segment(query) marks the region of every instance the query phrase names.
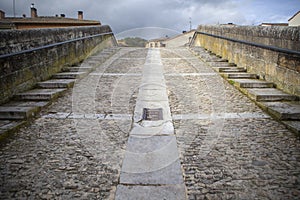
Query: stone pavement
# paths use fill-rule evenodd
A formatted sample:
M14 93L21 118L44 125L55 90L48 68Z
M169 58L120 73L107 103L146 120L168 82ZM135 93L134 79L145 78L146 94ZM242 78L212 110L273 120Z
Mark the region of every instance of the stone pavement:
M133 120L133 127L130 133L120 175L120 183L117 188L116 199L122 200L127 199L179 199L177 200L186 199L185 188L177 147L176 138L174 134L174 129L168 100L163 67L161 60L159 49L149 49L146 61L143 68L142 79L139 89Z
M23 128L1 144L0 151L0 199L118 199L121 193L130 199L179 199L186 194L188 199L300 199L300 149L299 139L282 125L266 114L250 100L217 74L209 65L201 61L185 48L161 49L150 50L141 48L122 48L109 59L86 77L75 83L74 88L67 91L65 95L41 112L40 116L29 125ZM169 108L170 112L162 118L168 120L163 127L152 125L153 121L141 120L141 108L147 107L143 102L154 102L156 97L160 97L159 102L169 103L155 108ZM154 152L163 156L152 162L135 163L139 166L132 166L128 159L132 153L137 153L137 162L142 154L149 155ZM151 85L154 93L140 86L146 80L155 80L160 78L158 85ZM170 165L165 165L170 158L176 160ZM149 77L145 76L145 70L149 70ZM153 163L164 166L158 169ZM167 150L162 152L153 151L154 149ZM149 63L157 67L151 70ZM157 174L152 177L149 173ZM145 125L150 126L144 130Z

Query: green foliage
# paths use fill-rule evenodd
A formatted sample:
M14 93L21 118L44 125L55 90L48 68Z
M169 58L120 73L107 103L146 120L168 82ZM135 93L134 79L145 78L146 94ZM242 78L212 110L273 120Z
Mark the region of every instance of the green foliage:
M228 82L232 85L236 84L235 83L235 81L233 80L228 80Z
M145 47L145 46L147 42L148 41L142 38L137 37L131 38L132 37L128 37L123 39L122 39L118 41L120 45L132 47Z

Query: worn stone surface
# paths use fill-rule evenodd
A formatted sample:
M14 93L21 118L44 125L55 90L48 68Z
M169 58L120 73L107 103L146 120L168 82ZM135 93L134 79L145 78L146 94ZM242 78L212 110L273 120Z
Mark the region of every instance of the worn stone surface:
M62 199L108 199L118 182L121 163L126 146L127 139L131 124L131 120L117 120L113 118L104 121L100 119L88 117L87 113L91 110L88 106L95 108L95 103L90 105L86 104L91 87L88 77L76 83L73 90L69 90L63 97L59 99L41 113L42 116L58 112L68 112L68 115L56 115L58 118L39 118L35 120L27 127L23 128L7 141L1 144L0 152L0 173L1 179L0 186L1 199L44 199L53 199L57 198ZM106 82L105 77L99 77L97 85L96 83L97 97L92 100L98 104L105 102L109 102L102 105L106 112L101 113L119 114L120 109L115 108L113 113L112 110L117 103L121 107L133 109L131 104L135 105L133 94L128 93L131 84L134 93L135 86L137 81L128 79L124 80L122 76ZM82 118L67 118L74 110L83 111L76 116L87 116ZM87 92L78 97L84 97L83 101L76 102L76 95L83 91ZM106 67L110 63L105 63L98 68L98 71L105 71ZM121 91L127 88L127 93L113 93L113 88L117 91ZM82 105L81 110L76 107L75 103ZM122 53L127 53L135 49L129 49ZM111 102L112 96L116 99L116 102ZM123 84L129 80L129 84ZM138 56L140 52L135 52ZM126 103L120 104L126 100ZM116 58L111 58L111 61Z
M75 83L74 90L69 90L41 113L42 117L36 119L29 125L17 132L0 145L0 199L135 199L140 199L140 194L148 194L155 199L160 199L161 195L168 199L185 199L176 195L183 187L171 188L167 185L158 187L118 185L126 196L119 197L116 189L119 182L122 161L126 151L129 133L132 128L134 108L138 92L142 69L141 61L148 54L146 49L124 48L96 69L97 74L90 75ZM172 74L165 77L170 107L183 175L183 180L187 190L188 199L299 199L300 193L300 150L299 139L281 124L269 117L250 100L217 74L203 62L197 59L185 48L160 49L165 74ZM152 137L151 130L144 135L132 134L136 137ZM133 150L139 148L147 152L149 146L133 146ZM168 137L167 133L160 137ZM166 132L174 131L167 128ZM170 192L166 193L164 187ZM8 127L10 122L6 121Z
M273 83L261 80L253 79L241 79L233 80L231 79L237 87L244 88L271 88L275 85Z
M299 179L300 175L299 170L300 163L299 142L298 138L290 132L282 125L270 118L259 118L258 116L263 113L258 107L245 96L240 93L231 85L227 82L219 81L220 77L207 77L203 76L191 78L187 76L169 77L167 81L171 110L172 114L205 114L218 117L218 112L251 113L258 115L247 118L239 117L229 118L225 115L219 118L204 118L190 117L186 119L174 119L175 130L184 171L184 178L188 193L188 198L192 200L199 199L298 199L300 194ZM187 71L192 69L201 71L208 70L206 65L190 63L182 68ZM165 60L165 69L173 69L172 63ZM215 97L220 101L214 101ZM179 52L175 50L174 54Z
M159 49L149 49L142 72L142 79L139 88L134 115L134 127L130 133L126 151L123 162L120 177L120 182L117 189L118 199L127 198L128 191L122 189L119 185L129 186L128 184L139 186L147 186L148 189L156 185L155 189L158 191L157 198L170 198L170 194L175 191L179 193L178 196L185 197L186 193L185 190L173 190L179 183L184 188L182 172L178 152L176 138L174 135L174 131L168 99L164 75L164 70ZM161 111L158 117L150 118L146 117L144 113L145 109ZM142 199L148 199L149 195L133 189L131 196L135 198L139 196ZM170 135L159 135L163 132L160 128L166 128ZM139 135L136 135L137 131L149 130L150 127L152 134L140 132ZM137 130L136 127L144 127ZM164 187L166 185L171 187Z
M300 101L294 101L290 102L264 102L263 104L267 107L268 111L277 117L278 119L283 120L300 120Z
M149 200L162 200L160 199L169 200L179 200L186 199L186 196L184 195L185 189L182 185L162 186L127 186L119 185L117 189L116 198L116 200L137 200L144 199L145 195Z
M49 100L54 99L61 95L62 93L66 91L66 89L34 89L29 91L21 93L20 93L16 95L16 98L20 100L29 100L38 101Z
M274 88L258 88L256 89L248 89L247 92L250 97L257 101L282 101L286 100L289 101L293 101L297 100L297 96L286 93Z
M73 86L75 81L76 80L66 79L51 79L49 80L37 83L38 86L42 88L69 88Z
M0 106L0 119L26 119L34 116L39 110L39 108L37 107L19 107L13 106L15 107Z

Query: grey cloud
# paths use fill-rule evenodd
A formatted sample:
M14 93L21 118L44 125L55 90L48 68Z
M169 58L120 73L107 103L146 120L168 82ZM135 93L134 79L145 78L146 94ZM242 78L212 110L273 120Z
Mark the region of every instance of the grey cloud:
M99 20L104 24L109 24L116 33L135 28L144 27L160 27L172 29L180 32L189 29L189 18L192 18L193 29L199 24L212 24L233 22L239 24L248 24L266 22L278 22L274 20L279 20L283 21L288 16L292 16L300 7L300 0L290 0L285 2L284 6L281 6L282 2L279 0L270 1L272 0L150 0L94 0L90 1L82 0L53 0L49 1L45 0L15 0L17 15L20 16L24 13L29 15L30 5L33 1L38 9L38 15L48 15L52 16L63 13L68 17L77 17L77 10L84 10L84 19L94 19ZM12 0L0 0L0 9L4 10L8 15L12 16Z

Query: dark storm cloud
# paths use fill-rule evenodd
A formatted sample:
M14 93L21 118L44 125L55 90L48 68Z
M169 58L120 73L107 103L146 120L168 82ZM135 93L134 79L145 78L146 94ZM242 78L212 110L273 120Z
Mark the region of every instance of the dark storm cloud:
M16 13L18 17L23 14L30 15L30 4L34 2L40 16L52 16L63 13L68 17L77 17L77 11L80 10L84 11L84 18L100 20L104 24L109 24L113 29L115 33L118 33L130 29L144 27L162 27L180 31L189 29L189 22L191 16L193 28L196 28L198 24L209 24L226 23L230 22L243 25L248 24L258 24L264 22L287 22L287 19L300 9L300 0L287 0L283 4L281 0L150 0L89 0L91 1L83 0L15 0L16 4ZM13 15L12 4L13 0L0 0L0 9L5 11L9 17Z

